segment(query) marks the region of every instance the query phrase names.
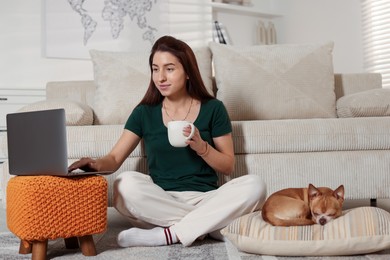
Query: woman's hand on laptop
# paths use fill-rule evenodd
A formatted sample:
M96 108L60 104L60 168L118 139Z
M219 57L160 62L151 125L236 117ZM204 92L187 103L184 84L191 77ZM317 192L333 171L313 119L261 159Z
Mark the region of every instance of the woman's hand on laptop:
M86 157L84 157L79 160L71 164L68 168L68 172L72 172L73 170L80 169L87 172L93 172L98 171L96 163L96 160Z

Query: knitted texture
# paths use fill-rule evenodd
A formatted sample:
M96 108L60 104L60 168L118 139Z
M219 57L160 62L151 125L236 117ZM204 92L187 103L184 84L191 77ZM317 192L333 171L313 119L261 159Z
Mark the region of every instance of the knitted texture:
M106 230L107 222L107 183L104 177L100 176L89 176L68 178L51 176L17 176L10 179L7 186L7 225L10 231L20 238L28 241L75 237L101 233Z

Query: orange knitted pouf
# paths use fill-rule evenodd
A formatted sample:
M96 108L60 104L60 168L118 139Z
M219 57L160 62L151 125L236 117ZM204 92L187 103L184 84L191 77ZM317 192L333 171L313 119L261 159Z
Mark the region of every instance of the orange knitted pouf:
M36 176L19 176L11 178L7 185L7 207L6 211L8 229L22 240L20 249L20 253L30 253L32 249L33 255L43 255L42 258L46 257L47 241L49 239L65 238L67 247L78 247L76 236L80 243L81 249L84 255L96 255L92 234L102 233L106 230L107 224L107 182L103 176L93 176L76 177ZM37 259L42 257L36 256Z

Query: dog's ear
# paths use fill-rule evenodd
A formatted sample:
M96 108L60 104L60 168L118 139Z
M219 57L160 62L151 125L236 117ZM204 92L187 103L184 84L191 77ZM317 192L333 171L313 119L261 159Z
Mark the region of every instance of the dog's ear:
M341 185L333 192L333 194L337 199L344 200L344 187L345 186Z
M317 196L321 195L321 194L320 190L315 187L314 185L310 184L309 183L308 190L308 195L310 200L316 197Z

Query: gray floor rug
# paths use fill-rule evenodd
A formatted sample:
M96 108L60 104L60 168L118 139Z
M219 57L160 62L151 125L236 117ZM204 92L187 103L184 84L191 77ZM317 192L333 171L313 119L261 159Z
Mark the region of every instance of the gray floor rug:
M195 260L253 260L257 259L270 260L283 260L292 259L297 260L301 259L308 260L323 260L327 259L336 260L353 260L381 260L390 259L390 250L367 255L343 257L286 257L264 256L249 254L243 252L239 252L230 242L222 242L210 239L206 239L202 241L197 241L190 247L184 247L180 244L162 247L147 247L119 248L116 243L116 234L121 230L117 229L112 229L102 235L96 235L94 238L96 244L98 255L94 257L84 257L78 249L66 249L62 239L49 242L48 249L48 259L108 259L112 260L116 259L157 260L169 259L174 260L188 259ZM9 232L2 232L0 235L0 259L8 260L19 259L31 259L31 255L22 255L18 254L19 244L19 239Z
M353 260L384 260L390 259L390 249L376 253L367 255L343 257L285 257L265 256L249 254L238 251L234 245L229 242L223 242L214 240L207 238L202 241L196 241L191 247L184 247L180 244L176 244L171 246L157 247L145 247L123 248L118 247L116 240L117 234L122 230L128 228L126 221L115 211L108 211L108 229L106 233L93 236L96 246L98 255L94 257L87 257L83 256L80 250L74 249L70 250L65 248L63 239L54 240L49 242L47 255L49 259L105 259L114 260L118 259L153 260L166 260L164 259L177 260L185 259L194 260L255 260L259 259L268 260L328 260ZM0 232L0 259L8 260L19 259L31 259L31 254L23 255L18 254L20 240L10 232Z

